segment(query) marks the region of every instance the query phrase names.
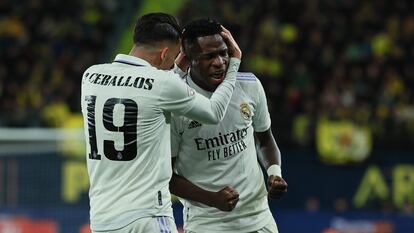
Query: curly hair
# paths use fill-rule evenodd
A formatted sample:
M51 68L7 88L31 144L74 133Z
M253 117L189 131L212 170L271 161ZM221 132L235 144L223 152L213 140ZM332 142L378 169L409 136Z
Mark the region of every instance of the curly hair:
M189 54L191 49L195 43L197 38L200 37L208 36L212 35L219 34L222 30L221 24L217 21L213 19L209 18L203 18L196 20L192 21L185 25L182 34L182 42L184 50L184 51L187 55Z

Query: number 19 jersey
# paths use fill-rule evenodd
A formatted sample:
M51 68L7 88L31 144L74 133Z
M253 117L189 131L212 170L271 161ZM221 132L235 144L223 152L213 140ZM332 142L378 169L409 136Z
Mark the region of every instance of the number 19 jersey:
M87 164L90 181L90 191L89 189L91 228L95 231L102 231L118 229L123 227L139 218L157 216L172 216L171 202L168 184L172 174L170 154L170 112L187 115L208 102L206 98L200 99L197 93L182 82L179 76L170 71L158 70L142 59L126 55L118 55L113 63L96 65L89 68L85 71L82 80L82 92L81 99L85 133L87 140ZM234 68L237 73L239 61Z

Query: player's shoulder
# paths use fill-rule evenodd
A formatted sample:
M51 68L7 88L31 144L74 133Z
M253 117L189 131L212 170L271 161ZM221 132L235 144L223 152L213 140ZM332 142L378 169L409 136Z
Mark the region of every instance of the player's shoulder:
M236 80L239 82L257 82L258 79L257 78L255 74L251 72L238 72L236 76Z
M238 72L236 76L236 88L237 88L242 91L247 95L255 98L262 88L262 85L259 79L254 73L250 72Z
M106 64L94 64L96 65L92 65L89 67L84 71L82 76L83 78L84 79L90 76L95 73L99 73L101 72L103 68Z
M96 73L105 74L109 74L113 73L114 70L116 70L115 65L114 67L113 63L103 63L99 64L95 64L87 68L84 72L84 74L91 73L89 74Z
M181 79L178 74L174 73L174 71L170 70L164 70L158 69L154 67L151 67L151 70L148 71L151 75L158 79L165 79L165 81L171 81L172 76L175 80L176 77L178 80L182 80Z
M261 85L260 81L254 73L250 72L238 72L236 76L236 81L237 85L241 87L246 91L250 90L252 91L256 91L259 86Z
M96 64L92 65L85 70L85 72L97 71L98 70L107 65L106 63L102 64Z

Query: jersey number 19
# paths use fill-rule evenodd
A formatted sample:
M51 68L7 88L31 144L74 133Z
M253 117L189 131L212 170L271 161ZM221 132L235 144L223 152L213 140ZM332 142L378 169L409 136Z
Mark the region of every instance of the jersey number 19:
M106 130L113 132L123 132L124 143L123 150L119 152L115 147L115 141L107 140L103 140L103 153L108 159L116 161L129 161L134 159L137 154L137 127L138 107L136 102L130 99L116 98L110 98L104 103L103 112L103 124ZM100 150L98 151L95 119L96 109L96 96L89 95L84 98L87 103L87 117L89 140L90 150L89 157L90 159L101 160ZM116 126L114 123L114 110L116 105L124 105L124 122L122 126Z

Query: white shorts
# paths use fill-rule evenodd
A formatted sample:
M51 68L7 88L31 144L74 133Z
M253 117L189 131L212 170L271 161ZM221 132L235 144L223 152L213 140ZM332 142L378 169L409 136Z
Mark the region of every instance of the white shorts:
M269 223L262 228L257 231L251 232L248 233L279 233L277 226L274 220L272 219ZM184 232L187 233L200 233L202 232L186 231ZM237 233L241 232L239 231L237 231Z
M173 218L164 216L157 217L149 217L137 219L137 220L120 229L107 231L92 231L92 233L178 233L175 223Z

